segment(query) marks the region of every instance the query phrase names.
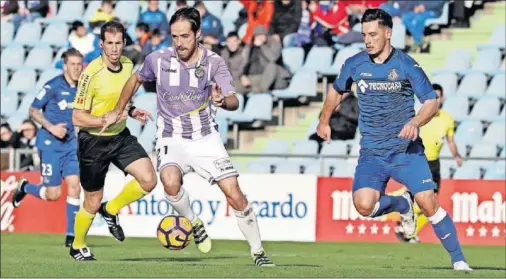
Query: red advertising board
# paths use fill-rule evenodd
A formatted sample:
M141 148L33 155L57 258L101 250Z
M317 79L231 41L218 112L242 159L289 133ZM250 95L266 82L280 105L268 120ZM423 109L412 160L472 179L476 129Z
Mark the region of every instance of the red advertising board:
M11 198L17 184L18 179L23 177L32 183L40 183L40 172L25 172L21 173L17 172L12 173L8 172L1 172L1 232L8 232L43 233L64 233L66 229L66 219L65 215L66 201L66 187L62 187L62 196L57 202L50 202L38 199L28 195L23 201L19 208L14 208L11 202Z
M506 204L505 199L506 181L496 181L476 180L472 181L460 180L444 180L438 198L440 203L453 218L462 244L505 245ZM395 222L387 216L372 219L363 217L358 214L353 204L351 189L353 179L325 178L319 178L317 193L316 241L358 241L381 242L397 242L395 235ZM419 235L421 242L440 242L434 234L431 225L427 224L421 231ZM397 190L403 186L392 180L388 185L387 192Z

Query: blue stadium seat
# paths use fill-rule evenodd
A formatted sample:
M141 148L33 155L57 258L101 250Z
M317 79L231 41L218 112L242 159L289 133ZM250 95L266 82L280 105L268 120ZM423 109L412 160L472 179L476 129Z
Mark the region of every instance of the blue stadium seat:
M45 84L46 83L55 77L63 73L63 71L58 69L48 69L41 73L41 74L37 82L35 87L36 91L40 90Z
M245 7L238 1L233 0L231 1L227 1L227 4L221 16L222 21L226 20L231 22L235 22L239 16L239 12Z
M141 136L144 137L149 137L153 138L157 131L156 123L156 119L157 119L155 114L153 114L153 119L154 117L155 121L148 120L146 124L143 127L141 132Z
M461 167L457 168L455 173L453 177L453 179L480 179L481 177L480 169L475 165L464 162L464 163Z
M44 32L44 33L39 44L40 45L59 47L63 47L67 45L68 41L68 37L69 29L67 25L63 23L56 23L48 26Z
M131 134L136 137L139 137L141 133L142 123L130 117L127 120L127 126L130 131Z
M222 141L222 143L226 144L228 141L228 123L226 119L221 118L217 117L216 120L218 124L220 137Z
M335 176L335 174L338 169L342 169L346 167L347 165L347 163L345 159L324 159L324 163L323 175L328 177Z
M30 69L23 69L15 72L12 76L7 88L8 91L17 92L27 93L34 90L36 75L35 71Z
M301 172L301 167L298 165L294 163L286 161L285 161L278 164L275 169L275 173L280 174L300 174Z
M217 113L217 117L226 119L230 119L233 120L235 116L238 116L242 114L244 109L244 104L245 102L244 95L240 94L236 94L236 98L237 97L239 102L239 106L237 110L233 111L223 110L225 109L218 108Z
M296 47L290 47L286 48L282 48L282 57L284 66L293 74L294 73L301 67L304 61L304 51L302 48Z
M495 48L504 49L504 48L506 44L506 24L500 24L502 25L497 25L492 32L492 33L489 40L486 44L480 44L476 47L480 50L483 49Z
M223 13L223 1L221 0L218 0L214 1L204 1L205 6L207 11L215 16L219 18L221 18Z
M8 72L5 68L1 68L0 71L1 76L0 77L0 87L1 91L5 91L3 90L6 89L8 81Z
M229 119L234 122L241 122L245 123L248 122L252 122L256 120L263 120L268 121L272 120L273 99L271 95L267 93L255 93L248 95L248 99L245 105L243 113L239 115L235 115Z
M11 69L13 70L20 69L23 65L25 58L25 51L23 47L21 46L10 46L2 50L0 61L2 69Z
M506 148L503 148L501 152L499 157L505 159L506 159Z
M504 120L500 121L496 121L492 122L485 133L484 138L483 136L483 141L490 143L500 145L498 146L504 147L506 139L506 125Z
M443 68L432 71L432 75L437 74L450 72L453 73L457 73L461 71L469 68L471 64L472 56L470 51L466 49L456 49L451 52L447 57L444 64Z
M139 16L139 1L118 1L115 7L114 14L118 17L124 22L131 24L131 23L136 22Z
M291 81L287 89L275 90L272 91L272 94L276 97L280 99L296 98L300 96L316 96L317 82L317 75L314 70L310 70L306 68L301 68L296 72Z
M237 31L240 38L243 38L245 36L247 29L247 25L248 27L247 23L242 24L239 28L238 31Z
M498 98L494 97L490 97L486 96L488 97L483 97L478 100L475 104L469 116L470 119L481 120L486 120L488 121L493 120L499 115L500 111L500 103Z
M505 88L506 80L506 73L501 73L503 74L496 74L493 78L487 90L486 95L489 96L495 96L504 99L506 98L506 86Z
M318 149L318 145L316 141L304 140L300 140L293 142L293 145L291 154L298 155L317 155Z
M445 26L449 24L450 17L449 6L449 2L446 2L443 7L441 15L437 18L426 19L428 20L425 21L425 26L427 27L431 25Z
M27 22L23 23L21 26L18 30L14 39L14 41L10 44L14 45L21 46L34 46L39 43L41 35L41 26L39 23L31 22L33 23Z
M53 51L51 47L47 46L37 46L32 49L29 53L26 60L25 61L24 67L29 69L40 70L46 69L50 67L51 64L53 59L52 54L53 56Z
M440 160L440 170L441 178L444 179L450 179L451 177L451 168L455 168L456 164L454 160L449 160L444 159Z
M469 71L477 71L485 73L493 73L498 69L501 62L501 52L497 49L485 49L487 50L482 50L478 53L476 58Z
M353 178L355 173L357 162L353 160L347 160L346 159L345 164L338 168L336 168L332 176L335 177L351 177Z
M310 165L306 167L303 173L307 175L311 175L322 176L322 170L320 165Z
M466 144L472 144L482 139L483 133L483 126L480 120L466 120L461 122L458 126L455 134L455 138L456 142Z
M465 163L469 165L473 165L477 167L480 171L482 174L492 165L495 163L495 158L493 158L489 160L466 160Z
M321 164L321 163L320 159L312 158L293 157L289 157L284 161L288 161L304 168L308 168L313 165L317 165L320 166Z
M360 49L352 47L346 47L340 50L339 50L336 56L332 65L325 69L322 69L321 72L322 74L331 75L337 75L340 71L344 63L348 58L353 56L361 51Z
M462 81L456 93L458 96L479 97L485 94L486 89L487 85L487 78L485 74L481 73L470 73L465 76Z
M464 158L467 156L467 144L463 142L456 141L457 149L460 155ZM441 157L453 158L452 154L449 148L449 146L445 141L441 149L440 156Z
M259 162L252 162L247 165L246 170L247 173L266 174L272 173L271 172L271 168L268 164Z
M348 150L347 144L343 141L335 140L337 141L331 141L331 143L329 144L324 144L321 151L321 155L332 156L346 156L348 152L347 148Z
M391 45L396 48L401 49L405 49L406 45L406 28L402 22L395 22L393 25L391 41Z
M353 144L352 144L349 156L351 156L358 157L360 154L360 144L356 142Z
M305 62L303 66L304 68L312 70L319 73L329 68L330 66L330 61L332 61L333 52L332 48L328 47L319 47L315 46L311 48L308 54Z
M506 179L506 161L502 160L499 160L494 164L489 167L486 171L484 177L484 179L491 180L502 180Z
M289 153L289 146L287 142L282 140L272 140L268 141L265 147L263 152L267 154L285 154Z
M35 97L38 92L34 91L32 91L33 93L26 94L22 99L19 107L16 112L16 116L18 116L21 118L25 119L29 117L29 109L31 106Z
M4 47L8 46L12 41L14 37L14 27L12 22L2 22L2 23L0 26L1 30L0 31L1 35L0 40L1 46Z
M468 114L469 106L469 102L467 98L468 97L460 96L454 96L452 97L448 97L445 101L443 105L443 109L450 113L455 120L459 121L467 118Z
M87 20L87 18L83 18L84 10L84 1L80 0L75 0L71 1L62 1L60 6L58 12L55 17L46 19L46 22L50 23L71 22L78 20Z
M442 73L433 77L432 81L435 83L439 84L443 87L444 95L447 97L454 96L457 91L458 83L458 77L456 74L452 73Z
M497 153L498 151L496 146L495 145L484 142L480 142L473 144L469 157L470 158L482 158L486 157L491 158L495 158L497 157Z
M225 36L227 36L230 32L235 31L236 28L234 22L227 20L222 20L223 30Z
M18 107L18 96L19 95L8 92L10 93L4 94L2 94L1 101L0 114L5 117L9 117L15 113Z

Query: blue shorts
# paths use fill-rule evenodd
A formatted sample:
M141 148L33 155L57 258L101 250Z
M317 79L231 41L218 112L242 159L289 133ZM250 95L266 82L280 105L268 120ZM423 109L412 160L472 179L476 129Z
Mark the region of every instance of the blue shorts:
M64 151L42 150L39 152L41 160L41 164L42 184L47 187L55 186L59 186L62 182L62 178L72 175L79 175L79 164L77 154L77 150Z
M353 191L363 188L372 188L379 191L383 196L388 180L391 178L406 186L412 194L429 190L434 190L436 186L432 179L432 175L424 151L423 143L417 142L412 142L404 153L397 153L387 156L372 155L370 151L362 149L360 155L354 178L353 187Z

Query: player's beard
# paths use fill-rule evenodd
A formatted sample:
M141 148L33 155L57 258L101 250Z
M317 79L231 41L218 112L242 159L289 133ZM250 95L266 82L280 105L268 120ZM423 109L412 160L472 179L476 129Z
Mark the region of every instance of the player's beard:
M185 62L187 62L192 58L195 53L197 49L197 47L195 43L192 48L182 48L178 50L178 55L181 60ZM187 51L185 52L181 53L185 50Z

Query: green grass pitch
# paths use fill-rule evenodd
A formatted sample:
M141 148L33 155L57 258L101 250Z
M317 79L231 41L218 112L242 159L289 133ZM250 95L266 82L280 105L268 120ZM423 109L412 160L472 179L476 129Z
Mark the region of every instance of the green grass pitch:
M181 251L171 251L162 247L155 238L128 238L122 244L109 237L88 237L88 243L98 261L94 262L74 262L68 254L68 249L63 246L63 237L58 235L14 234L1 234L1 277L234 277L390 277L493 277L502 278L506 277L506 247L474 246L465 246L463 249L470 264L476 270L470 274L453 271L450 267L448 255L439 244L405 244L401 243L389 244L367 243L311 243L265 242L264 247L277 266L273 268L260 268L253 266L247 243L242 241L213 241L213 251L206 255L200 254L193 244Z

